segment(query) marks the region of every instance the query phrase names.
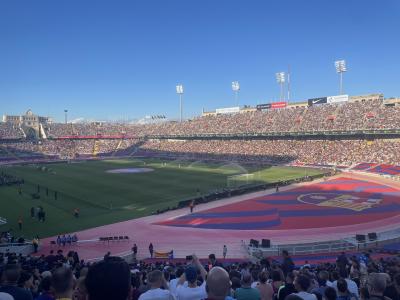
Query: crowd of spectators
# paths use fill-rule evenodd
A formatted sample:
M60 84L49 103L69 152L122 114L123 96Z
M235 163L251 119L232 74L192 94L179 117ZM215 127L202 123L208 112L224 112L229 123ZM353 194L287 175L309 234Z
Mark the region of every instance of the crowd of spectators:
M37 142L24 141L17 143L8 143L0 147L0 160L20 158L57 157L63 159L72 159L82 157L105 156L128 156L134 154L167 156L199 160L210 158L220 160L248 162L261 162L277 164L284 163L331 165L351 166L358 163L367 162L382 164L400 165L400 141L396 139L361 140L357 139L325 140L277 139L265 140L261 139L231 140L224 139L196 140L183 140L151 139L146 141L138 139L60 139L58 140L45 140Z
M234 114L223 114L212 116L199 117L183 122L162 122L151 124L123 124L94 122L90 123L64 124L51 124L46 127L48 137L54 137L72 135L125 135L139 137L150 135L185 135L208 134L259 134L273 132L293 132L339 130L386 129L400 129L400 106L386 106L382 100L370 100L362 102L350 102L315 105L307 107L302 106Z
M400 259L396 256L391 256L385 259L373 259L368 253L352 255L340 254L335 263L323 263L312 265L307 262L303 265L296 266L287 252L283 250L283 257L276 260L265 258L256 263L243 261L235 263L223 263L215 258L215 254L210 254L208 261L201 261L194 255L189 256L185 262L167 261L149 262L133 260L129 263L118 257L113 257L108 254L101 261L94 263L87 263L79 259L78 253L71 251L65 255L61 249L55 253L51 251L49 255L37 257L17 255L13 253L0 254L0 299L28 300L32 299L121 300L145 300L149 299L160 300L199 300L203 299L272 300L400 300Z
M147 141L141 148L144 153L167 154L171 156L184 156L191 159L199 159L216 158L227 160L257 162L262 161L272 163L294 163L350 166L356 163L364 162L383 163L398 165L400 164L400 141L394 140L381 139L372 141L360 140L189 140L181 141L155 140Z
M0 122L0 139L8 139L23 138L24 136L23 132L22 131L19 127L19 126L9 123L6 123Z
M150 124L133 124L100 122L74 123L63 124L57 123L44 125L44 129L48 137L73 136L118 135L126 135L132 137L141 137L151 135L183 135L206 134L258 134L274 132L293 132L339 130L394 129L400 129L400 106L389 106L384 104L382 100L369 100L362 102L349 102L315 105L307 107L303 106L274 109L233 114L223 114L193 118L182 123L173 121ZM0 123L0 138L19 138L23 137L21 129L11 124Z
M132 136L161 135L182 135L205 134L244 134L278 132L293 132L339 130L386 129L400 129L400 106L387 106L383 104L383 100L370 100L363 102L351 102L316 105L308 107L303 106L235 114L226 114L200 117L180 123L176 122L164 122L153 124L140 125L134 124L97 123L58 125L58 131L53 130L51 136L68 135L67 131L76 135L117 134L126 134ZM66 132L59 132L63 126Z
M292 132L338 130L377 129L400 129L400 106L386 106L382 100L369 100L362 102L351 102L294 107L242 113L199 117L183 122L161 122L154 124L122 124L97 122L76 124L49 124L44 127L48 137L71 136L99 136L93 139L44 139L36 141L24 141L0 144L0 161L21 157L56 156L63 159L71 159L79 157L100 156L130 155L138 151L146 153L159 153L170 156L181 155L196 159L211 157L221 159L247 161L263 161L273 163L293 163L348 165L364 162L400 164L399 143L396 139L382 139L371 141L354 139L328 140L291 140L287 139L251 140L194 140L178 141L149 139L143 146L141 142L147 136L218 134L259 134L271 132ZM0 139L17 133L21 135L21 130L9 124L0 123ZM98 135L114 136L114 140L103 138Z
M7 160L44 157L42 158L57 157L63 159L72 159L84 156L107 155L109 156L114 155L118 156L129 155L134 152L138 139L53 139L55 140L24 141L0 144L0 160L6 161Z

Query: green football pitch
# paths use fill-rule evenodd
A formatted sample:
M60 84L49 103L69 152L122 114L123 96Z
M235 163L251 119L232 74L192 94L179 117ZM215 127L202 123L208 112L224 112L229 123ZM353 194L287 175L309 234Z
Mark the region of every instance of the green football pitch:
M22 187L20 193L17 186L0 186L0 216L7 219L8 223L0 227L1 231L13 229L15 235L30 238L36 235L43 237L80 230L102 225L149 215L158 210L176 206L179 201L221 189L232 183L229 179L235 178L234 183L243 179L247 183L262 182L266 183L297 178L306 175L315 175L323 172L317 169L307 169L295 167L273 167L267 166L251 167L229 163L211 163L180 161L169 161L157 159L119 159L111 160L6 167L1 167L1 171L24 179L25 183ZM108 173L108 170L128 168L145 168L153 169L146 173L120 174ZM42 206L46 214L46 221L42 222L30 217L30 208ZM23 229L19 231L17 222L20 215L23 220ZM73 212L76 207L80 210L80 217L75 219ZM241 174L254 174L248 175L234 176ZM33 194L40 196L34 199Z

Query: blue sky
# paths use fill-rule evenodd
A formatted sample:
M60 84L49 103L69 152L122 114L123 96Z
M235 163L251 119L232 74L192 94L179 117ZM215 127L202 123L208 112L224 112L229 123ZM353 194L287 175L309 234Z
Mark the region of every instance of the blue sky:
M400 0L282 0L278 1L256 0L115 0L111 1L93 0L0 0L0 113L19 114L30 108L35 112L62 120L64 107L68 109L70 118L110 119L135 118L153 114L164 114L171 118L178 117L178 98L175 92L175 85L182 82L185 86L184 105L185 116L199 115L203 107L207 110L235 105L230 81L237 80L241 83L239 103L252 105L279 100L279 87L275 80L275 73L291 67L292 99L299 101L313 97L335 95L338 90L338 78L333 65L334 60L343 58L347 60L349 70L344 79L344 91L352 95L382 91L387 97L400 96Z

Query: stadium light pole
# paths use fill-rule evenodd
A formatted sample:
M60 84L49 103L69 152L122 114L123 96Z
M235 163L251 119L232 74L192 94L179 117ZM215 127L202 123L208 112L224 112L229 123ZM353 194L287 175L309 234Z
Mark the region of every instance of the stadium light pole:
M67 116L68 110L66 109L64 109L65 117L65 124L67 124Z
M344 60L337 60L339 61L335 61L335 65L336 71L339 75L340 79L339 94L342 95L343 93L343 73L348 71L347 70L346 61Z
M233 81L231 85L233 91L235 95L235 102L237 106L239 106L238 99L238 94L240 90L240 86L238 81Z
M284 101L284 88L285 78L285 74L284 72L280 72L275 74L276 76L277 83L280 84L280 91L281 89L280 96L280 101Z
M182 122L183 109L183 105L182 100L184 91L183 86L182 84L178 84L176 87L176 91L179 96L180 104L180 122Z
M287 101L289 105L290 99L290 65L288 66L287 81Z

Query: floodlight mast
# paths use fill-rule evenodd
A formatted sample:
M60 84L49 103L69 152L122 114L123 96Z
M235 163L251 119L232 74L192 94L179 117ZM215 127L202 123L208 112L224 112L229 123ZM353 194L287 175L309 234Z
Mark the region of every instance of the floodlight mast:
M280 101L284 101L284 89L285 77L285 73L283 72L275 73L277 82L280 86Z
M182 122L183 118L183 95L184 91L183 86L182 84L178 84L176 87L176 92L179 96L180 106L180 122Z
M65 119L65 124L67 124L67 116L68 110L66 109L64 109Z
M336 71L339 75L339 94L342 95L343 93L343 73L348 71L347 70L346 61L344 60L337 60L339 61L335 61L335 65Z
M290 65L288 66L287 81L287 101L289 105L290 99Z
M235 95L235 102L236 106L239 106L238 100L238 96L240 89L240 85L238 81L233 81L231 85L233 91Z

